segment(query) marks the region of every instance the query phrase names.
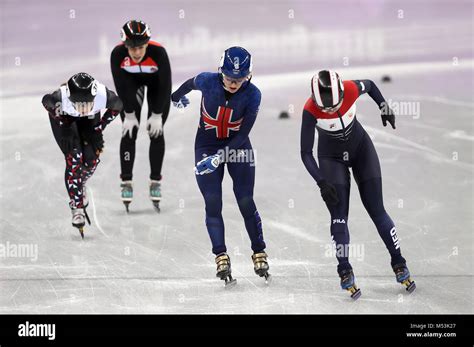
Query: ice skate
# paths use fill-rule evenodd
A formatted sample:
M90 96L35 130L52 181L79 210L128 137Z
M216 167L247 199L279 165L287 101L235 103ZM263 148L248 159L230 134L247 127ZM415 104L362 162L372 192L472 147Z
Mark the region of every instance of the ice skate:
M149 195L150 199L152 202L154 207L157 212L160 212L160 209L159 204L161 200L161 181L153 180L150 181L149 190Z
M78 229L81 235L82 239L84 239L84 228L86 220L90 226L90 220L85 209L83 208L73 208L72 210L71 208L72 216L72 225Z
M217 265L217 270L216 277L220 278L221 280L225 281L225 285L226 287L233 286L236 284L236 279L233 279L231 273L231 265L229 256L225 253L220 253L222 254L217 255L215 259L215 261Z
M255 253L252 255L252 259L254 266L254 270L257 275L265 278L265 283L268 284L271 282L271 275L268 273L269 267L266 253L262 251L262 252Z
M351 298L355 300L357 300L361 295L361 291L359 290L355 284L355 278L352 269L347 269L349 270L344 270L339 273L339 274L341 281L341 288L350 292L351 294Z
M133 197L133 190L132 181L123 181L120 186L121 188L121 198L123 203L124 203L127 213L129 212L129 205L132 201Z
M409 270L408 269L405 263L400 263L402 264L397 264L393 266L393 270L395 274L397 282L398 282L405 286L408 293L412 293L416 288L416 286L415 282L411 279Z

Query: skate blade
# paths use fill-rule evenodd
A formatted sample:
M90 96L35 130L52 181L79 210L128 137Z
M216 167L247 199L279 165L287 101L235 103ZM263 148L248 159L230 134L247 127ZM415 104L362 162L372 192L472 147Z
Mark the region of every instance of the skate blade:
M81 227L76 227L80 233L82 239L84 239L84 228L83 226Z
M155 211L159 213L161 210L160 211L159 201L154 201L153 204Z
M354 286L347 289L351 294L351 297L354 301L361 297L361 290L358 288Z
M268 272L265 276L264 274L265 282L266 283L264 284L269 285L272 283L273 279L273 278Z
M223 280L225 281L224 287L227 289L233 288L237 284L237 280L232 278L233 279L227 279Z
M88 224L91 225L91 222L87 212L85 208L84 209L85 217Z
M416 288L416 286L415 282L410 279L408 279L402 282L402 284L406 286L406 290L408 293L412 293Z

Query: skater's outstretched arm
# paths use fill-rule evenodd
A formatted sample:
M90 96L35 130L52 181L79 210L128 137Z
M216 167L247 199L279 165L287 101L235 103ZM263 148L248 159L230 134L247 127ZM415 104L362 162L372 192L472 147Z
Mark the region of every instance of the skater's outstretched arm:
M204 72L194 77L189 79L180 86L171 96L171 100L175 105L175 106L180 108L185 107L189 104L189 100L184 96L193 90L201 90L204 88L207 81L211 76L212 79L212 73ZM185 103L182 105L178 105L180 101Z
M301 134L300 140L301 158L307 170L315 180L318 184L322 179L323 181L323 176L321 171L317 164L313 154L313 150L315 135L315 128L317 121L313 115L304 109L302 117Z
M379 107L380 108L382 103L386 101L375 83L371 80L354 80L353 82L357 85L359 92L359 96L364 94L367 93L374 101Z
M171 96L171 100L174 102L179 102L180 99L187 94L193 90L197 90L198 89L195 84L195 80L199 75L185 81Z
M388 121L391 125L394 130L395 128L395 116L393 112L390 108L377 86L372 80L354 80L353 82L356 84L359 90L359 95L367 93L374 101L378 106L381 111L381 114L383 125L386 126Z

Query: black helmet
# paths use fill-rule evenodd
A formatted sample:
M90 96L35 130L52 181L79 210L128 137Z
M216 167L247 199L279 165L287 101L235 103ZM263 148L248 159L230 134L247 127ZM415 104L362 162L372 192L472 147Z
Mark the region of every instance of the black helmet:
M70 101L74 103L79 102L90 102L94 101L95 96L97 93L97 85L95 79L91 75L81 72L74 75L68 80L67 85L67 95Z
M333 112L337 111L342 103L344 94L344 89L342 81L336 72L329 70L322 70L313 76L311 83L312 95L313 100L320 109L327 112Z
M150 30L147 24L142 21L130 20L122 26L121 34L121 38L125 45L129 47L135 47L143 45L147 43L150 39L151 35Z

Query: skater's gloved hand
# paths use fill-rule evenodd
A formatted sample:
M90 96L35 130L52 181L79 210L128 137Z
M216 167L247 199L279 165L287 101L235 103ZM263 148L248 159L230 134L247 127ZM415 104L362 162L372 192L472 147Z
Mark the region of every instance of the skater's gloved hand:
M129 113L125 112L125 116L122 125L122 137L124 137L128 134L131 139L133 136L133 132L134 128L139 128L139 123L134 112Z
M384 127L387 126L387 122L389 122L393 129L396 129L395 124L395 115L389 106L386 102L382 102L382 104L380 106L382 122Z
M320 189L322 197L325 202L330 205L337 205L339 201L336 189L330 182L329 184L326 180L322 180L318 182L318 185Z
M211 173L215 171L220 164L221 162L220 156L218 154L214 154L214 155L206 157L197 163L194 169L196 175L202 175Z
M147 128L150 138L156 138L161 135L162 135L163 131L162 113L158 114L154 113L153 112L149 118L148 117L147 124Z
M190 103L189 99L185 96L183 96L178 102L173 101L173 105L178 108L181 109L187 107Z
M66 153L68 153L72 151L77 144L78 140L77 135L73 128L69 126L63 126L61 129L60 141L60 146L62 150Z
M91 145L95 153L101 153L103 149L104 145L103 134L101 128L96 127L96 128L89 129L81 134L82 140L83 138L84 145Z

